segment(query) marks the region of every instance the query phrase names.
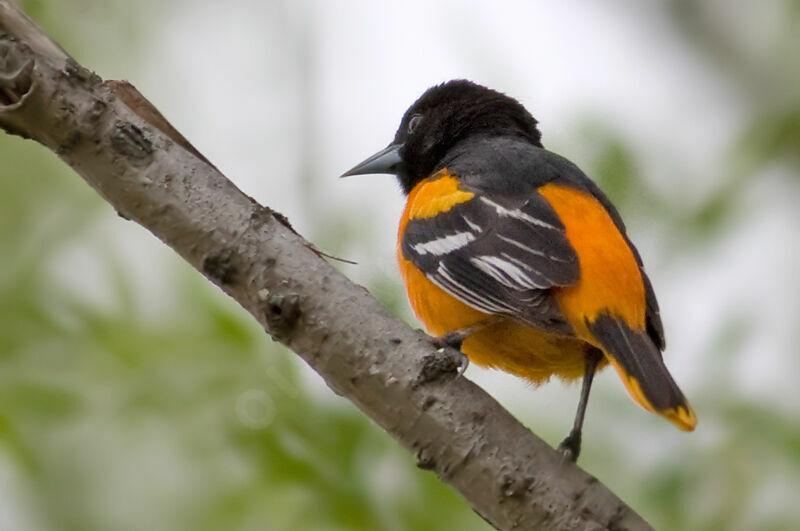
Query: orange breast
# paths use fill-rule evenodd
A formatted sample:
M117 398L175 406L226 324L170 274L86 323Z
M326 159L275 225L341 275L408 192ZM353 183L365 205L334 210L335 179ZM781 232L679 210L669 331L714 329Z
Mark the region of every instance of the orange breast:
M578 255L580 266L580 279L576 284L555 291L562 310L580 337L593 342L585 322L594 320L600 313L607 313L622 318L632 329L645 329L645 292L640 270L632 251L604 207L591 195L572 188L551 183L539 188L539 192L547 199L565 226L567 237Z

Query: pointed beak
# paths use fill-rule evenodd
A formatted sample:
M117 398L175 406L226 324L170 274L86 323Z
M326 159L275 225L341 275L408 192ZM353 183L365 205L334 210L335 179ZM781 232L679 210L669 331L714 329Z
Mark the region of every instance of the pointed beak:
M400 152L404 144L391 144L386 148L363 161L340 176L343 177L366 174L396 174L399 168L403 163Z

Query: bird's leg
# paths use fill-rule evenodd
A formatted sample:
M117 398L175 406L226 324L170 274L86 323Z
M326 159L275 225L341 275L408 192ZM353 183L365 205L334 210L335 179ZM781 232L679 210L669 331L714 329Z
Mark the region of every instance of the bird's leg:
M581 447L581 436L583 422L593 379L597 367L604 354L599 349L593 348L587 354L585 364L585 371L579 403L574 422L573 428L568 436L559 444L558 451L567 459L575 463L580 453Z

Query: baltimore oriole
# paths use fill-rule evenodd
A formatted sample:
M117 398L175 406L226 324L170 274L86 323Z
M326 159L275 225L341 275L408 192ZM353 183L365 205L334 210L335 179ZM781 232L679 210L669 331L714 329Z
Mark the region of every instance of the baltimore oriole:
M583 387L572 431L558 448L570 459L578 459L582 425L594 372L610 363L617 371L631 397L645 409L663 415L682 430L694 430L696 416L663 363L664 335L655 294L618 212L598 186L570 161L543 148L536 120L519 102L498 92L462 79L431 87L406 111L392 144L344 174L395 173L408 199L399 225L397 256L412 308L429 332L454 346L479 366L501 369L540 385L554 375L568 381L583 376Z

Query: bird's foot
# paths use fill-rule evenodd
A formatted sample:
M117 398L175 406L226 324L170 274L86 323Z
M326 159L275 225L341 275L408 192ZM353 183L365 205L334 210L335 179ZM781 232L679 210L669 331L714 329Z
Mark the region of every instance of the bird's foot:
M576 462L581 450L581 432L573 430L558 446L557 450L562 456L563 461L567 461Z
M452 331L437 337L432 337L431 342L438 350L442 350L447 347L451 347L459 353L460 357L458 372L459 376L464 374L469 365L469 358L461 352L461 346L465 338L472 333L473 329L462 329L460 330Z

